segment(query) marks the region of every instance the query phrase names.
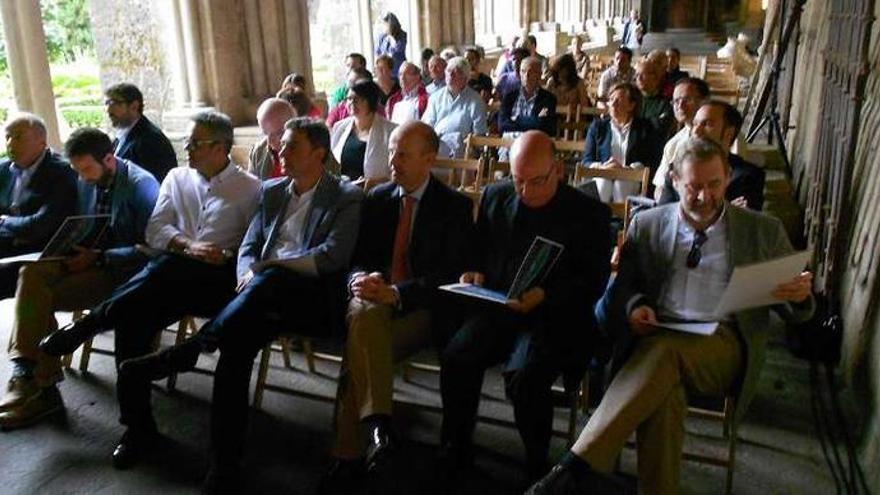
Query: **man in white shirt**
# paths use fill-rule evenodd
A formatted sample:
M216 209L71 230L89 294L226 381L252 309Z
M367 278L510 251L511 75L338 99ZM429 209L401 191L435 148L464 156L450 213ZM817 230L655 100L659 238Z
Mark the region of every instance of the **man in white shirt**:
M446 87L431 95L427 108L421 120L433 128L440 138L441 142L439 158L462 157L464 152L464 140L469 134L482 135L487 133L487 109L482 97L466 84L470 71L470 66L463 57L453 57L448 63L446 70Z
M668 140L664 147L660 164L652 180L655 187L655 199L659 200L662 193L671 164L678 158L680 151L689 138L694 118L699 108L710 96L710 88L703 79L687 77L678 81L675 86L673 93L673 108L675 117L681 128L673 137Z
M83 318L51 334L39 345L46 354L57 356L71 353L84 341L101 331L115 329L115 356L117 365L128 359L146 354L151 351L155 335L170 324L187 315L213 316L235 296L236 278L234 257L258 202L260 185L257 179L230 162L228 155L233 141L233 127L227 115L208 110L193 117L185 144L190 166L172 169L161 186L155 208L146 228L146 240L150 250L159 253L146 267L113 292L109 298L94 308ZM117 385L117 395L120 406L120 422L128 428L113 453L114 466L121 469L133 466L143 453L154 444L158 435L150 407L150 384L148 380L127 380L120 375Z
M430 78L425 87L428 94L430 95L439 90L445 87L446 83L445 76L445 72L447 65L447 61L439 55L434 55L429 59L428 68Z

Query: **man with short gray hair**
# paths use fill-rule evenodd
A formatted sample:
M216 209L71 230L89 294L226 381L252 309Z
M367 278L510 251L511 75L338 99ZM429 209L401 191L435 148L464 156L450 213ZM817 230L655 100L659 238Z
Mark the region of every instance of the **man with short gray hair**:
M655 494L677 493L688 396L735 397L734 422L738 422L753 396L763 363L771 308L788 320L804 320L813 313L812 274L807 271L777 286L772 294L776 304L718 315L715 310L736 266L765 261L792 253L792 247L780 220L750 210L733 207L724 199L730 176L726 152L710 139L692 138L673 169L674 184L681 201L641 212L630 222L617 273L605 296L613 320L622 323L607 330L629 353L577 441L559 464L526 493L534 495L573 493L621 493L620 487L608 492L610 477L625 441L635 432L638 458L639 493ZM709 336L662 328L661 322L717 322L717 327Z
M449 60L445 73L446 87L433 93L428 102L427 108L421 120L433 128L440 138L441 142L439 157L444 158L454 157L459 159L464 153L464 140L469 134L482 135L487 133L487 109L479 93L466 85L470 72L470 66L464 57L455 57Z

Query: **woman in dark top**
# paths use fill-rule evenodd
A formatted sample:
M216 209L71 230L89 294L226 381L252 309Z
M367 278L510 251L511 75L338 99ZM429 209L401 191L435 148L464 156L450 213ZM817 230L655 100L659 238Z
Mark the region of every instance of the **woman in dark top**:
M381 55L376 59L374 69L375 81L380 90L378 101L380 105L385 106L389 97L396 92L400 90L400 86L396 77L392 72L393 62L392 57L385 55Z
M341 174L355 181L360 179L372 183L386 180L390 175L388 167L388 139L395 126L378 112L379 107L378 102L380 90L372 81L365 80L356 83L349 88L345 102L351 116L336 123L331 132L331 148L334 158L341 164Z
M481 95L484 101L488 104L493 92L493 84L491 78L480 70L480 64L482 57L479 47L470 47L465 49L464 55L471 68L467 84Z
M406 60L406 54L407 34L403 30L399 21L395 14L389 12L381 19L384 22L385 30L378 38L376 42L375 54L377 57L385 55L392 59L391 71L394 78L397 78L400 65Z

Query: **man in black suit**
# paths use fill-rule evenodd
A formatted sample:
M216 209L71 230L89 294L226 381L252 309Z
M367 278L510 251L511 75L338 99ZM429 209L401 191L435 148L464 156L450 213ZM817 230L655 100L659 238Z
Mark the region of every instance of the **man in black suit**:
M441 388L444 410L442 445L453 470L467 468L471 461L471 444L484 370L497 363L505 362L504 375L507 394L513 402L515 420L525 447L529 475L534 479L545 473L552 423L551 386L561 373L570 385L583 377L597 334L592 307L604 291L610 272L610 209L562 182L562 165L554 160L552 139L540 132L531 131L522 135L513 145L511 167L512 181L493 184L483 194L469 270L460 277L461 283L473 283L506 293L536 235L563 244L564 251L544 281L505 305L478 302L463 325L451 339L442 356Z
M67 217L75 213L77 205L77 175L62 157L48 148L46 127L41 118L31 114L22 114L10 121L5 128L5 134L9 159L0 163L0 257L5 257L40 251ZM0 265L0 298L12 297L15 293L20 263Z
M351 492L354 475L362 467L361 426L367 432L366 469L376 480L396 447L390 421L392 398L393 364L423 348L443 340L451 326L447 317L451 312L448 299L436 287L455 281L465 267L467 244L473 221L473 205L469 198L449 188L430 175L439 147L439 138L430 126L416 120L398 127L389 138L391 182L374 188L365 201L349 287L352 295L347 313L348 333L337 400L335 462L325 480L324 489Z
M520 75L521 85L518 90L508 92L503 98L500 107L498 122L500 132L505 133L520 133L530 130L541 130L549 136L554 137L556 133L556 98L552 93L540 87L542 64L541 60L535 57L528 57L520 63Z
M736 140L743 121L741 114L736 108L725 102L713 100L703 104L695 115L692 128L692 135L709 139L719 145L728 155L728 160L731 168L730 181L724 197L734 205L762 212L764 200L765 170L730 152L731 147ZM679 196L673 186L671 175L667 174L666 182L659 203L664 204L679 201Z
M170 142L160 129L143 115L144 102L142 93L135 85L128 83L119 83L108 88L105 92L105 104L108 116L116 133L114 144L114 156L134 162L151 173L161 184L169 170L177 166L176 154Z

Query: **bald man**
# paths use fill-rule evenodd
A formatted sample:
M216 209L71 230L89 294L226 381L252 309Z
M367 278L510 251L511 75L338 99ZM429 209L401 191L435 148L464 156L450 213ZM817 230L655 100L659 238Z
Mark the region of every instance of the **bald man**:
M467 468L471 461L471 445L484 369L505 362L504 375L507 396L512 400L518 429L525 445L528 473L533 479L545 473L552 423L551 386L560 374L572 385L582 377L592 352L597 334L592 308L603 292L610 273L609 208L561 182L564 166L555 160L552 140L541 131L528 131L515 141L511 151L511 180L488 186L483 194L469 269L460 278L461 283L472 283L507 293L527 251L538 235L561 244L565 249L544 281L504 305L492 302L478 302L473 305L464 324L451 339L442 356L441 388L444 410L442 444L453 471Z
M271 97L263 101L257 109L257 121L263 135L262 139L254 145L250 152L247 170L261 180L283 176L279 152L281 140L284 130L284 123L294 117L294 110L290 103L280 98Z
M347 314L348 332L339 389L336 423L337 437L334 452L337 460L325 477L323 489L347 494L357 489L355 473L363 471L364 443L361 436L366 437L366 472L381 482L385 478L395 445L395 436L391 429L393 363L442 340L456 325L447 318L452 312L448 300L436 287L455 281L465 266L464 259L473 222L473 204L467 197L451 189L430 175L439 147L439 138L428 125L415 120L396 128L389 140L391 182L374 188L367 197L363 206L362 221L349 284L351 295Z
M386 107L387 119L399 125L412 120L419 120L426 109L429 95L422 83L419 69L415 64L408 62L402 62L399 72L401 88L389 97Z

